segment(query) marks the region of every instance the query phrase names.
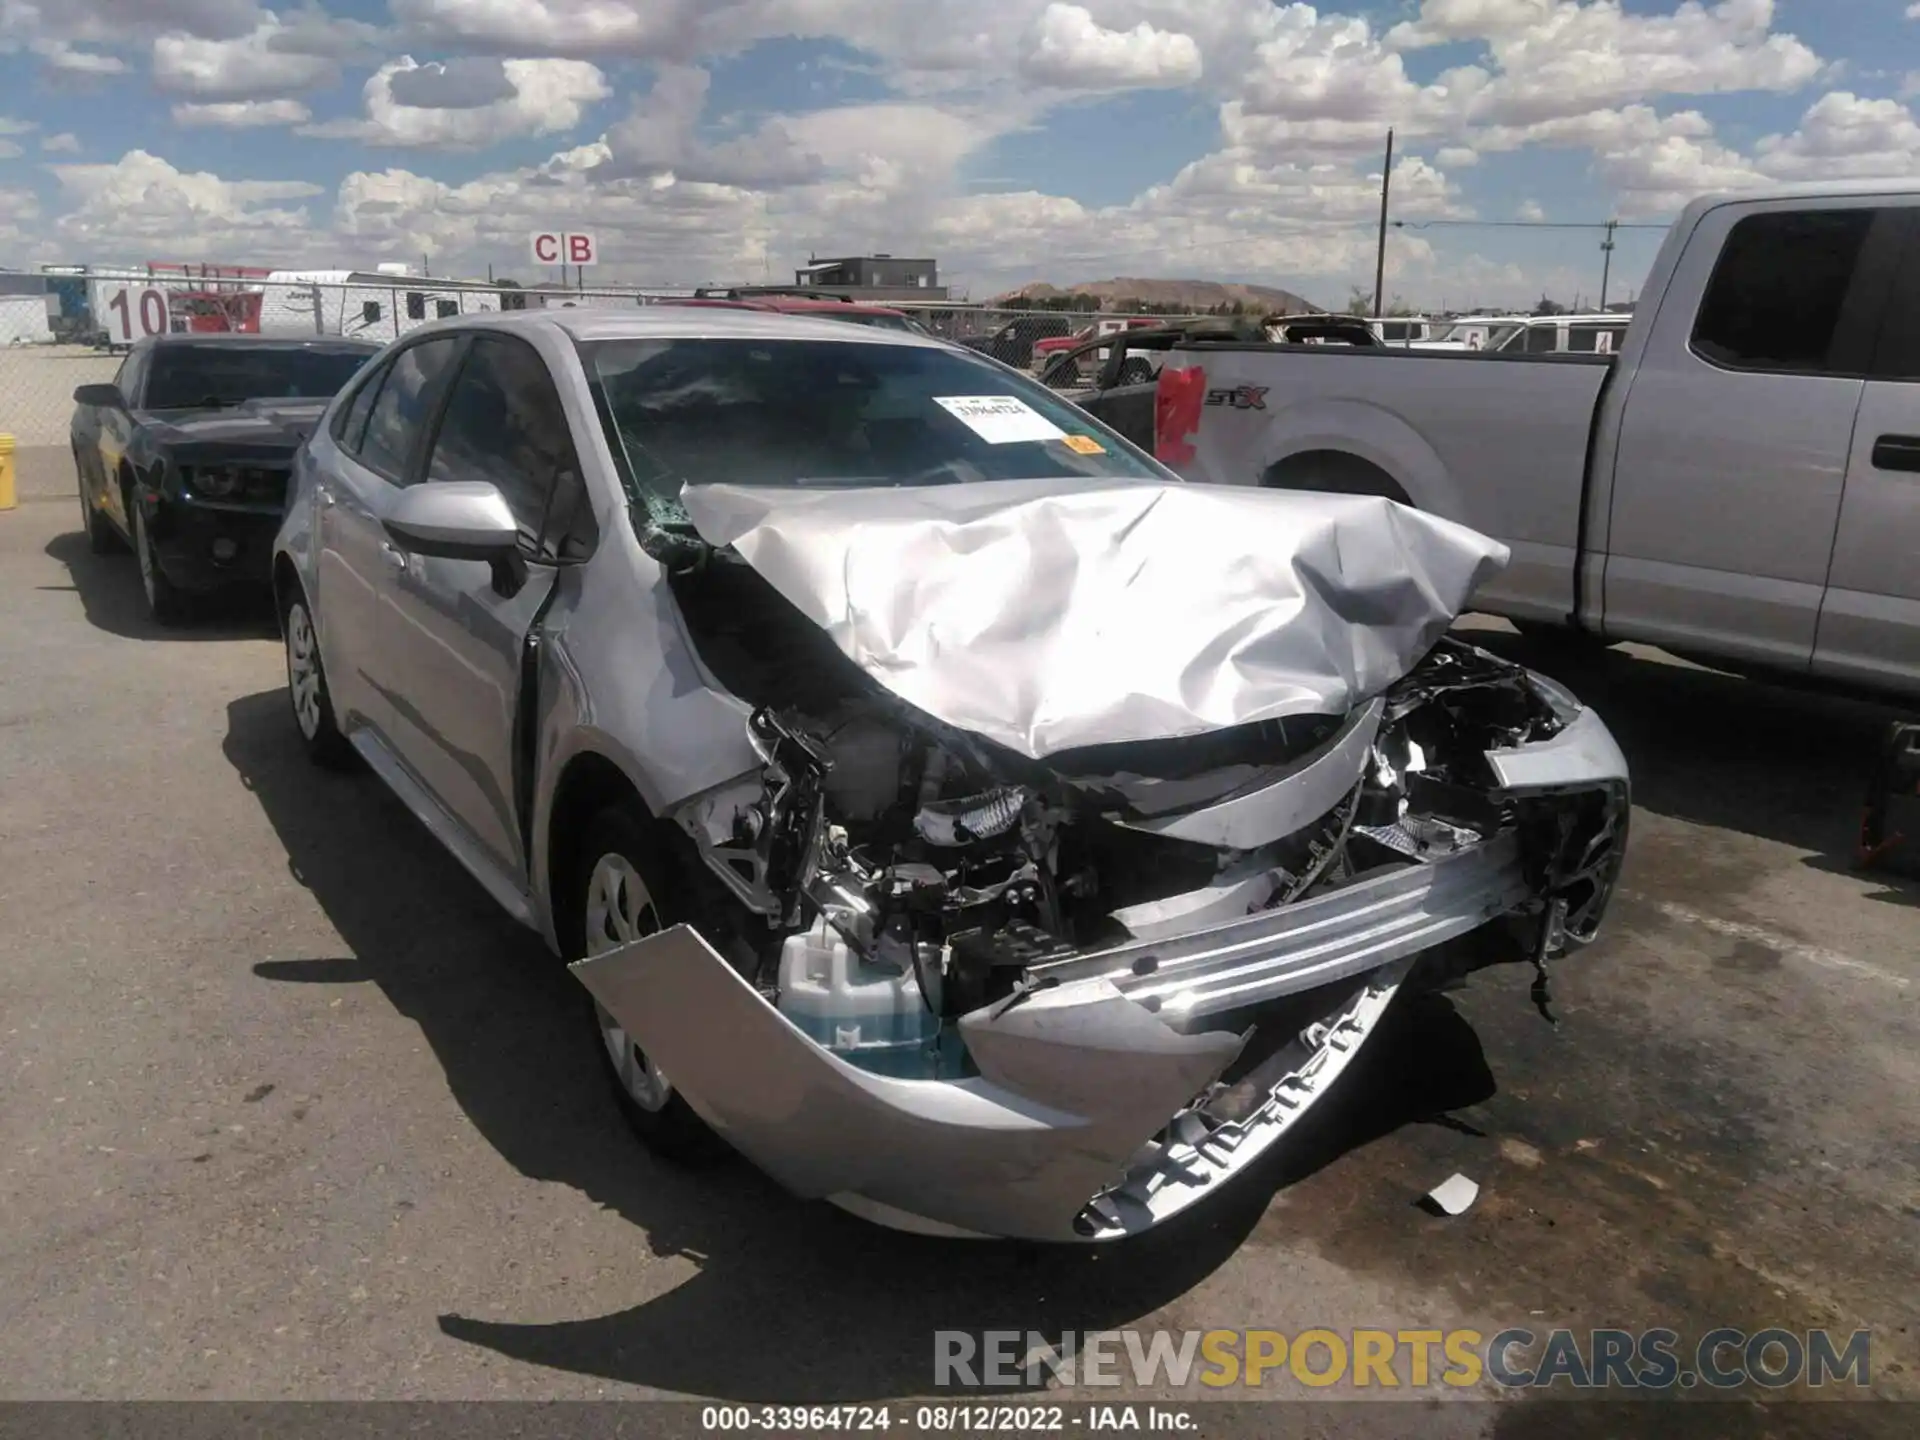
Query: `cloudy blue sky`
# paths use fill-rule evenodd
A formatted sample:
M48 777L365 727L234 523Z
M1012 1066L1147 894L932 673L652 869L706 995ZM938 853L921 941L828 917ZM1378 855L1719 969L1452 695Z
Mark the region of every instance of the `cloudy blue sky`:
M1371 277L1382 140L1389 124L1399 131L1389 289L1422 306L1593 296L1599 281L1598 234L1430 221L1666 221L1688 195L1773 181L1920 170L1920 3L1898 0L1347 0L1320 6L1234 0L278 0L0 0L0 262L193 260L341 267L429 255L436 272L528 275L527 232L546 227L597 231L606 279L666 284L785 277L811 253L934 253L955 290L979 297L1034 278L1065 282L1123 274L1267 281L1334 303ZM1639 283L1659 238L1653 228L1622 233L1615 296Z

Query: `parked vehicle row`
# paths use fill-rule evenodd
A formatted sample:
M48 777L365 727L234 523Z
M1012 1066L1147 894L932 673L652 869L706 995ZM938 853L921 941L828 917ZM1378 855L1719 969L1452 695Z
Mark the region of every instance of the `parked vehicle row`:
M1608 641L1640 640L1712 661L1912 697L1920 690L1920 344L1920 192L1904 181L1817 184L1696 201L1667 236L1617 354L1532 353L1524 347L1474 353L1187 342L1161 372L1159 454L1190 478L1223 484L1382 495L1502 539L1514 562L1483 588L1474 605L1534 627L1564 627ZM1087 400L1096 413L1133 404L1123 392Z

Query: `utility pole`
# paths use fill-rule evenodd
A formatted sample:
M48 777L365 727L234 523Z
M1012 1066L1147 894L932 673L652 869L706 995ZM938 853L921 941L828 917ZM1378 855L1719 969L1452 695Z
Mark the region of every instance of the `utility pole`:
M1606 234L1601 246L1603 253L1603 274L1599 306L1602 313L1606 312L1610 277L1611 258L1615 248L1615 234L1620 222L1616 219L1606 221Z
M1376 282L1374 300L1374 316L1379 319L1383 314L1384 294L1384 271L1394 144L1394 131L1390 128L1388 132L1381 195L1380 221L1378 234L1376 264Z

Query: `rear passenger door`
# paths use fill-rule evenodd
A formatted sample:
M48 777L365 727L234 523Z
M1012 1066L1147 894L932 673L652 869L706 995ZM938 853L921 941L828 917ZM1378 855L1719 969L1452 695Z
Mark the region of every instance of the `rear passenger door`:
M1899 238L1900 265L1857 414L1827 589L1820 619L1814 669L1839 680L1920 695L1920 206L1888 211Z
M1624 407L1616 464L1604 585L1605 633L1804 671L1811 665L1857 412L1898 253L1889 214L1866 198L1856 201L1731 204L1706 212L1686 246L1654 323ZM1702 296L1696 312L1679 308L1691 296Z
M483 480L498 487L519 523L521 554L528 563L526 584L511 596L498 592L489 562L422 557L390 577L380 626L382 686L393 698L392 742L399 758L497 870L523 885L527 876L516 783L516 735L526 638L555 584L557 564L585 557L591 523L566 412L546 363L534 346L514 336L482 334L461 363L427 453L425 484Z

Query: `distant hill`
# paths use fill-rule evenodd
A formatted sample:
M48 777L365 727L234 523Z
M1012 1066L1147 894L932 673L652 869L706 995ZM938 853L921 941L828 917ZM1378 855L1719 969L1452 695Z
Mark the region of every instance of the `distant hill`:
M1301 296L1275 287L1207 281L1121 277L1060 287L1037 281L995 298L990 304L1001 305L1018 299L1036 302L1058 301L1070 296L1097 296L1103 308L1119 308L1123 302L1135 302L1162 310L1203 313L1238 303L1263 310L1292 312L1317 311L1322 308Z

